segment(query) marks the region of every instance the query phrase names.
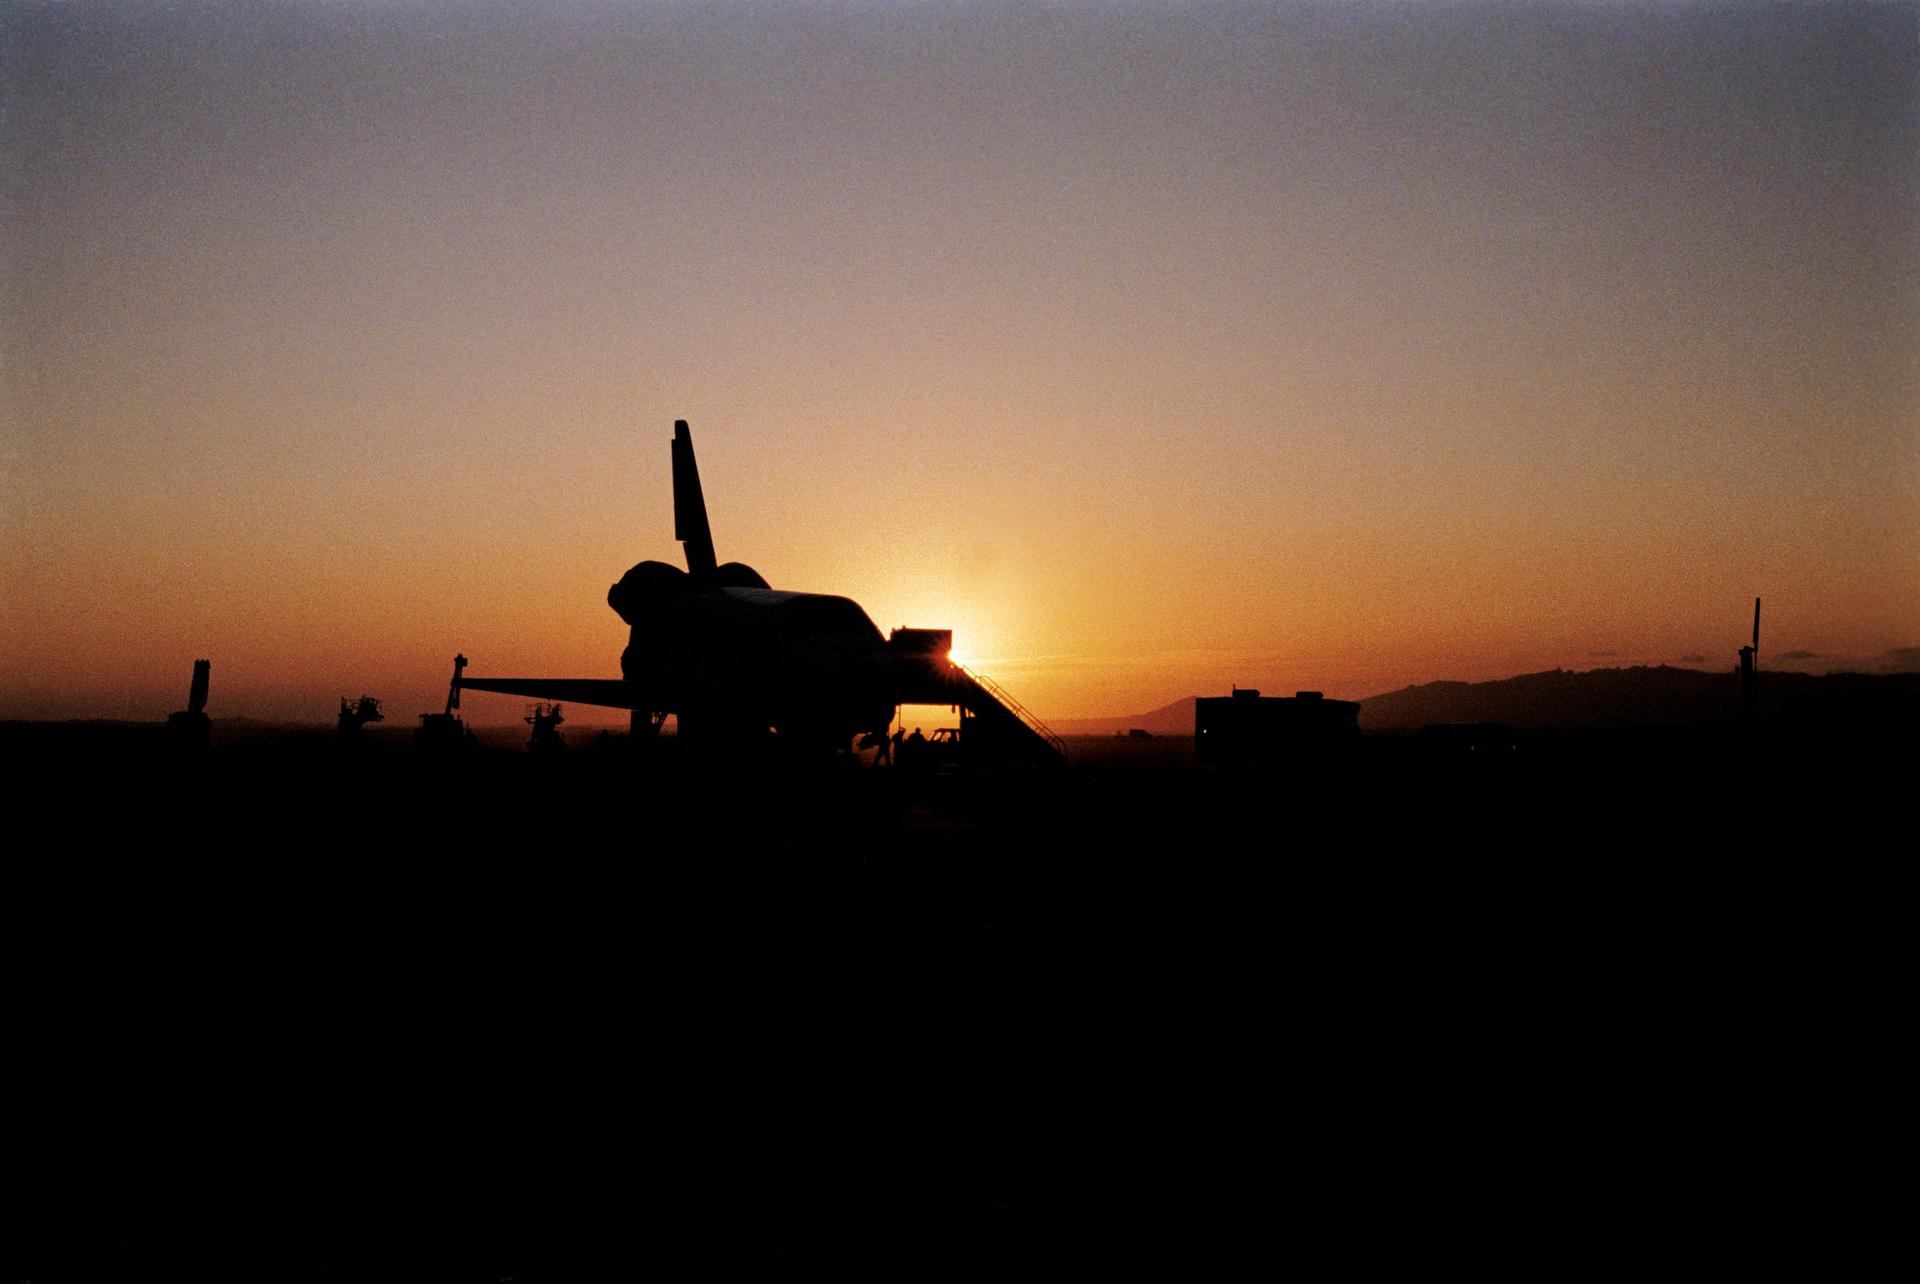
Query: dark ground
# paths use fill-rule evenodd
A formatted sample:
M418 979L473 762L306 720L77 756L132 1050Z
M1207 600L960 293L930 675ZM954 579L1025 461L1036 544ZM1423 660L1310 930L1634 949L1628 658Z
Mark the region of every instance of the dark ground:
M0 726L16 835L7 864L11 1172L20 1279L539 1280L819 1266L838 1273L1103 1269L1364 1271L1414 1262L1488 1272L1863 1265L1898 1189L1872 1176L1897 1143L1884 1091L1910 1082L1910 905L1912 750L1905 744L1703 732L1529 739L1505 759L1441 754L1411 738L1370 741L1338 761L1241 771L1190 768L1190 742L1082 742L1068 771L938 775L757 766L717 774L579 741L559 760L490 751L456 764L421 760L395 735L345 755L324 735L219 729L207 754L171 755L151 730Z

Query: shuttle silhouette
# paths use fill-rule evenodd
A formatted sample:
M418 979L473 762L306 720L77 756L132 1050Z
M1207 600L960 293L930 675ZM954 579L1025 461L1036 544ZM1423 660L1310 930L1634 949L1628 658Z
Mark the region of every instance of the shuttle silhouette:
M668 713L678 716L681 737L705 742L734 743L775 734L786 742L825 749L846 748L858 735L886 733L899 703L953 704L972 714L994 756L1059 761L1057 742L1043 727L1013 711L951 661L944 649L929 653L923 630L899 630L893 640L883 636L860 606L846 597L772 589L758 572L740 562L718 564L688 425L676 420L672 448L675 537L684 547L686 569L650 559L634 566L608 591L607 602L631 628L618 679L455 677L458 688L555 701L628 709L637 735L656 732Z

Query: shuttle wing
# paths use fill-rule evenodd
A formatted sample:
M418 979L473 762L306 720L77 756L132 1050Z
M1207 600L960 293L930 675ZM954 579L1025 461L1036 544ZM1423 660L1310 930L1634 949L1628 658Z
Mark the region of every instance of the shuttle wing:
M672 706L663 702L661 692L649 690L642 685L617 679L513 678L472 678L461 676L458 686L463 690L473 690L518 696L531 699L564 703L582 704L656 712Z

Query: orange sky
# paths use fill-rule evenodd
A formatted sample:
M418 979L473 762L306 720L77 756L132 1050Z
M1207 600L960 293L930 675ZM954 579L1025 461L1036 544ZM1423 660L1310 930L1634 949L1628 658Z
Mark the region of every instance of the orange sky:
M1755 594L1767 598L1762 664L1865 667L1920 641L1916 8L1859 11L1347 6L556 6L535 17L428 4L141 9L6 4L4 295L0 717L155 716L182 706L194 657L214 659L212 713L327 720L339 694L376 693L402 718L438 705L456 649L489 674L615 676L625 632L604 591L635 560L674 559L667 446L674 417L692 421L720 557L750 562L776 586L851 595L880 625L952 626L957 650L1045 718L1123 715L1234 684L1358 697L1417 681L1635 663L1732 664ZM517 717L501 697L476 716Z

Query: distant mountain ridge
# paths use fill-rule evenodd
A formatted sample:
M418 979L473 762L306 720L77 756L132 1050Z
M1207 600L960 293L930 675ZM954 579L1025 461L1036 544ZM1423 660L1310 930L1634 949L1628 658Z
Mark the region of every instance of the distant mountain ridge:
M1531 730L1693 726L1729 722L1739 714L1739 680L1736 674L1659 666L1572 671L1555 670L1480 683L1434 682L1375 696L1362 702L1362 730L1406 730L1447 722L1500 722ZM1910 719L1920 715L1920 675L1810 674L1762 671L1758 680L1761 717Z
M1739 680L1735 673L1676 668L1663 665L1583 671L1553 670L1479 683L1441 681L1411 686L1361 700L1360 723L1363 731L1405 731L1436 723L1501 722L1529 730L1569 730L1700 725L1729 722L1739 714ZM1808 674L1761 671L1760 700L1762 717L1920 719L1920 674ZM1054 729L1065 735L1113 735L1136 727L1159 735L1193 735L1195 698L1189 697L1146 713L1116 718L1059 720Z
M1061 719L1051 724L1056 733L1064 735L1105 735L1122 734L1131 729L1143 729L1155 735L1193 735L1195 727L1195 697L1187 697L1150 712L1125 717L1086 719Z

